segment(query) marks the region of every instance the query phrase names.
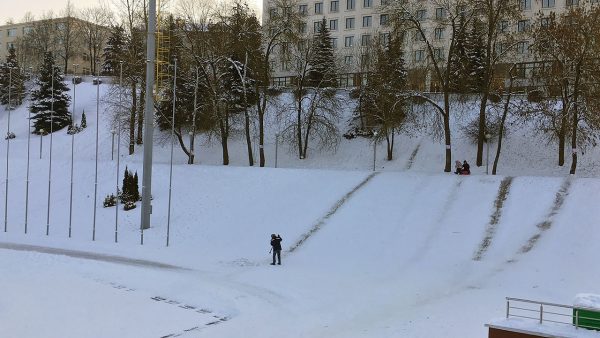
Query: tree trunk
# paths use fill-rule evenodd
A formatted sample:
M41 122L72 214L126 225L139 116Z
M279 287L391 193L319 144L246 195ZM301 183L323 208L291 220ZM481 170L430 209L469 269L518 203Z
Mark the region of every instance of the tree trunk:
M572 157L572 161L570 170L570 174L573 175L576 173L577 161L577 141L578 123L579 119L578 114L578 107L579 87L581 67L579 63L576 70L576 76L574 85L573 104L573 109L572 126L571 137Z
M489 86L483 90L482 97L480 102L479 117L479 126L477 152L476 160L476 164L478 167L482 166L483 151L483 147L485 139L486 132L486 111L487 103L489 95Z
M451 149L451 135L449 119L450 106L449 103L449 92L446 87L444 91L444 113L443 117L445 140L445 144L446 148L445 155L446 156L445 161L445 165L444 172L451 172L451 160L452 156Z
M558 137L559 147L559 154L558 165L563 167L565 160L565 154L566 134L568 122L568 109L569 103L566 97L567 93L563 93L563 106L561 112L561 117L559 133ZM566 87L564 90L567 91Z
M222 114L218 114L219 118L219 123L221 138L222 149L223 165L229 165L228 141L228 118L227 107L222 107L222 105L217 104L217 109L223 109L224 117Z
M496 153L494 160L492 171L492 175L496 175L497 171L497 167L501 151L504 128L512 93L514 78L511 73L508 91L508 95L506 99L499 129L498 142ZM512 67L511 70L512 72Z
M136 144L141 145L143 144L143 129L144 119L145 103L144 105L146 92L145 85L145 81L143 81L141 85L140 96L140 103L138 106L138 111L139 109L137 121L138 122L137 127L137 133Z
M129 130L129 136L130 140L129 145L129 155L133 154L135 150L135 120L137 108L137 88L136 83L132 80L131 87L132 97L132 101L130 113Z
M264 141L264 111L266 103L264 100L262 106L260 102L260 97L257 103L257 107L259 123L259 155L260 157L259 162L259 166L264 168L265 164ZM262 94L266 96L266 93Z
M303 150L301 159L306 159L307 155L308 142L311 129L312 125L313 117L314 116L313 113L311 113L308 118L307 123L305 136Z
M182 133L180 127L179 130L175 130L175 134L178 140L180 146L184 153L189 156L191 155L191 153L185 146Z
M303 150L302 143L302 125L301 121L302 121L301 117L302 111L302 98L300 97L297 101L298 106L297 109L297 139L299 154L299 158L303 160L303 155L302 148ZM300 92L302 92L301 89Z
M390 134L386 129L386 134L387 152L387 160L390 161L393 159L393 155L394 137L394 131L393 128L390 136Z
M253 166L255 164L254 163L251 138L250 131L250 118L248 113L247 104L246 105L245 103L246 107L244 110L245 124L245 129L247 148L248 154L249 166Z

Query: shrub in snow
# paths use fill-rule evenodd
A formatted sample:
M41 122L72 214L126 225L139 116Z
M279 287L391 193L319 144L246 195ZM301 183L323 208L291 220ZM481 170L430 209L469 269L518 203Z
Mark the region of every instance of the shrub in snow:
M139 201L141 198L139 191L138 175L136 171L134 175L126 166L125 174L124 172L123 187L122 192L119 197L122 203Z
M83 129L83 128L77 125L75 125L73 126L68 128L67 134L72 135L76 134L84 130Z
M462 131L466 138L474 144L476 144L478 140L479 126L479 118L475 118L466 125L460 128ZM499 134L501 119L499 118L494 118L490 121L487 121L487 124L485 128L486 133L490 135L490 140L496 140ZM503 134L504 138L507 134L507 127L505 124Z
M117 199L115 195L114 194L110 194L105 197L103 205L105 208L115 206L117 203Z
M82 116L81 124L81 128L86 128L87 126L87 122L86 118L85 111L83 111Z
M5 140L13 139L17 137L16 136L13 132L8 132L5 138Z
M532 90L527 93L527 97L528 101L538 103L544 100L544 94L542 90Z
M134 202L130 201L124 203L124 210L126 211L131 210L136 208L136 204Z

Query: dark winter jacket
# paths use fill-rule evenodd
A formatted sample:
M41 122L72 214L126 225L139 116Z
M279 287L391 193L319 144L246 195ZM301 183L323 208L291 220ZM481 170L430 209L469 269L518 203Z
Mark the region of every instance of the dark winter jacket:
M462 168L462 172L468 174L470 174L470 165L465 161L463 164Z
M280 236L276 236L276 237L271 239L271 245L273 249L273 250L277 251L281 251L282 250L281 243L282 239Z

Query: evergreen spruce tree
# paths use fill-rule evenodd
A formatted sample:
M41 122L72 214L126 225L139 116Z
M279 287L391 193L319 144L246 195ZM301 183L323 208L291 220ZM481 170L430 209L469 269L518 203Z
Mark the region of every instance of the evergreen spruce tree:
M130 189L131 184L130 182L131 180L129 171L127 167L126 165L126 167L122 184L122 187L121 202L125 203L126 202L130 200L131 196L131 187Z
M140 197L138 181L138 174L136 170L134 177L133 175L132 184L132 201L135 201L133 202L140 200Z
M483 23L478 18L473 18L472 25L466 40L467 44L467 56L468 60L467 65L467 78L470 91L478 93L480 92L484 82L485 60L485 46L483 40L483 34L485 34Z
M15 49L10 47L6 58L6 62L0 64L0 103L6 106L9 102L9 85L10 87L10 97L12 105L17 106L21 104L25 95L24 79L20 68L18 62Z
M83 111L81 121L81 128L85 128L87 127L87 123L85 111Z
M34 133L39 134L41 130L53 132L57 131L71 124L71 115L68 109L71 100L70 96L65 93L70 90L64 83L62 74L60 68L55 65L55 61L51 51L44 54L44 61L39 70L40 75L36 82L37 89L31 92L31 97L32 103L29 109L34 115L32 118L33 121ZM54 112L51 114L52 102L52 98L54 98ZM54 69L54 86L52 86L52 73ZM54 95L52 95L52 87L54 87Z
M458 27L465 27L457 30L455 38L455 44L456 53L450 61L451 83L452 91L458 93L465 93L469 91L469 71L470 67L469 52L466 29L466 19L464 14L460 14L459 18Z
M320 31L315 35L313 43L314 45L314 51L310 60L309 59L310 70L308 76L309 84L314 87L337 87L337 73L330 31L327 26L327 20L323 18L321 25Z
M120 67L120 61L124 61L125 46L126 40L124 28L121 26L112 26L110 34L103 52L103 56L104 62L102 66L102 75L115 76L119 75Z

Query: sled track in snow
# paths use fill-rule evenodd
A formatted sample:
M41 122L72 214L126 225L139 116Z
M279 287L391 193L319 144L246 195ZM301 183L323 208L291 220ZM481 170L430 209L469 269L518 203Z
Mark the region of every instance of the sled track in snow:
M569 193L569 189L573 181L568 177L567 177L556 194L555 197L554 202L545 220L537 224L538 232L529 239L525 245L524 244L518 252L522 254L529 252L535 245L544 232L551 228L554 222L554 218L558 213L564 202Z
M507 198L510 190L511 185L513 181L513 177L505 177L500 184L497 196L494 202L495 210L491 217L490 221L486 227L485 236L479 246L477 252L473 255L473 260L480 261L487 250L491 244L493 238L496 232L498 224L502 215L503 205Z
M421 145L420 142L411 154L407 162L406 169L404 170L410 170L418 153Z
M378 172L373 172L356 186L335 203L333 207L322 217L318 220L316 224L306 233L304 233L301 237L296 243L292 245L288 251L290 253L294 252L299 247L309 238L315 233L322 228L322 227L327 221L330 218L336 213L339 208L346 203L354 193L360 189L365 185L374 177L380 173Z
M140 267L164 269L171 270L180 270L184 271L190 269L163 263L140 259L136 259L112 255L100 254L82 251L55 248L38 246L23 244L19 244L0 242L0 249L3 249L19 251L34 252L57 255L61 255L76 258L92 260Z

